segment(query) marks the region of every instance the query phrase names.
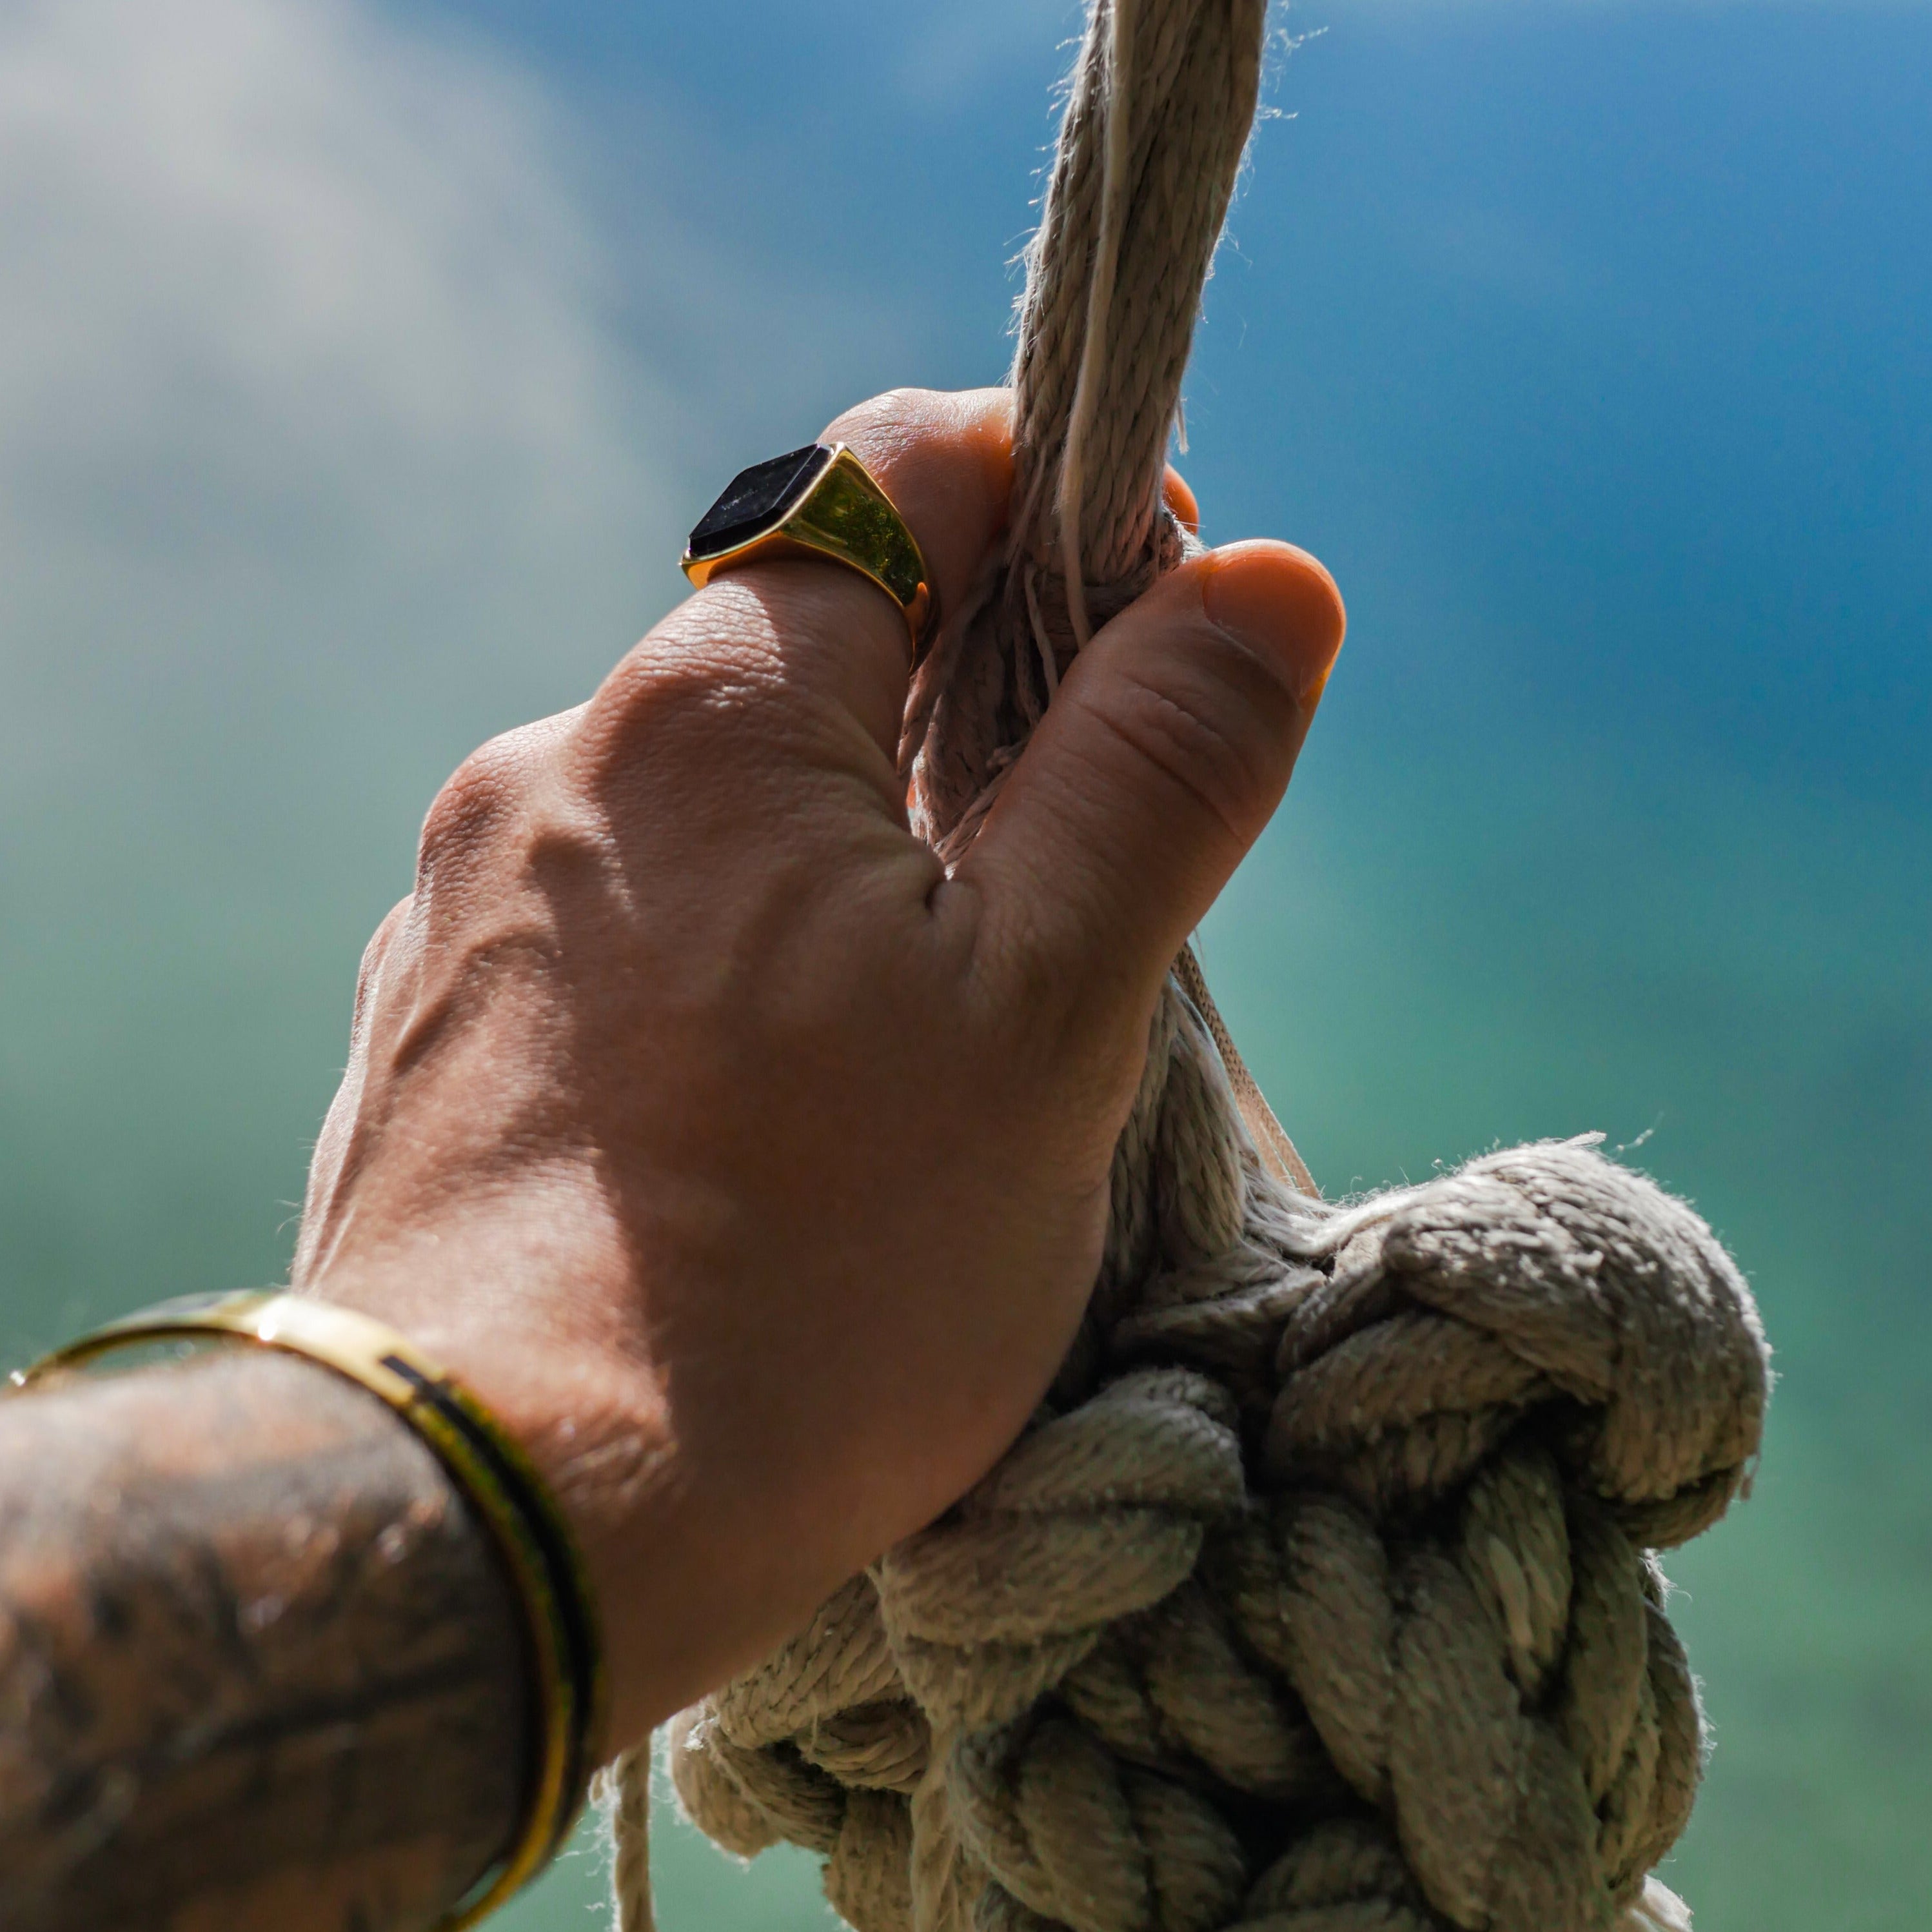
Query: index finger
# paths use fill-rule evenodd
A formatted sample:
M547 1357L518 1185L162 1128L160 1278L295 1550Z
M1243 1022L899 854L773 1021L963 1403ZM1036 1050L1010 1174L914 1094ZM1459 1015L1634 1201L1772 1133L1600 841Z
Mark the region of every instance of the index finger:
M767 658L788 687L830 698L857 720L890 761L896 754L912 663L904 615L890 596L858 572L828 560L786 560L757 562L718 575L657 626L646 644L656 650L725 643ZM941 613L962 604L988 549L1006 524L1012 476L1010 391L991 388L959 392L898 389L872 399L834 420L822 440L848 444L890 497L922 550Z

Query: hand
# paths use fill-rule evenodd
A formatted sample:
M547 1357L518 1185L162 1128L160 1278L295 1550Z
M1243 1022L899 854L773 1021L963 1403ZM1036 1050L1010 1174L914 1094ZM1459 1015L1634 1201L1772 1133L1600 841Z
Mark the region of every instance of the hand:
M740 570L690 598L643 640L586 706L488 743L454 775L428 814L415 892L384 921L364 957L347 1072L316 1149L295 1272L299 1286L385 1318L444 1359L524 1441L554 1480L582 1538L606 1622L617 1743L626 1742L783 1638L831 1588L955 1499L998 1458L1045 1391L1077 1324L1101 1252L1110 1150L1135 1089L1162 975L1280 800L1341 639L1342 607L1322 567L1285 544L1252 542L1216 551L1161 580L1083 652L954 877L909 832L893 764L909 664L903 621L878 590L836 566L787 561ZM1009 398L988 392L888 394L835 424L898 502L926 550L946 608L957 608L1003 524L1010 475Z

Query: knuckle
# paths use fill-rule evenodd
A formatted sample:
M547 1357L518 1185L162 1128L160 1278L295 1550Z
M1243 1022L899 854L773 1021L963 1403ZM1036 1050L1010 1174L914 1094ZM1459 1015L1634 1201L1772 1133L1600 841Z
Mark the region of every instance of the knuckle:
M410 938L410 922L417 903L413 895L399 902L383 919L365 946L358 968L351 1024L349 1064L352 1069L360 1066L368 1057L370 1038L385 1009L394 1010L400 989L412 983L418 948Z
M585 740L592 747L607 747L626 757L661 736L664 724L694 696L700 678L688 651L668 625L628 652L606 677L590 702L585 722Z
M828 442L846 442L856 446L882 443L890 446L903 435L909 423L921 419L929 412L934 392L909 387L897 387L876 395L844 411L826 428L824 440Z
M530 788L532 748L531 728L520 728L490 740L467 757L439 791L425 818L419 838L418 878L458 863L490 844L518 810Z
M626 656L607 677L586 709L578 740L593 782L617 775L628 778L643 761L676 756L704 765L741 756L749 722L758 721L753 739L770 735L774 722L799 709L798 695L786 690L783 664L770 636L772 615L747 587L725 578L682 608Z
M412 894L398 902L382 920L365 946L358 968L356 989L356 1011L359 1016L366 1008L384 965L389 957L414 906L415 902Z
M1225 654L1234 662L1210 664L1194 656L1156 682L1130 672L1113 682L1100 712L1103 721L1138 758L1156 770L1195 806L1219 821L1231 837L1244 844L1256 836L1275 803L1286 770L1280 751L1290 704L1280 685L1236 646Z

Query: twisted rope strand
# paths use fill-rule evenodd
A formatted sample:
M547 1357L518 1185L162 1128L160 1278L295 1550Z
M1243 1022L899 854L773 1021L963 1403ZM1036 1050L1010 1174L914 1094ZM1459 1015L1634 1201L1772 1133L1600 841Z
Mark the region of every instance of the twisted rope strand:
M1088 295L1084 335L1057 490L1062 573L1075 648L1084 648L1090 638L1081 547L1084 477L1119 266L1131 146L1133 10L1138 0L1113 0L1105 20L1111 84L1106 100L1101 213ZM1057 682L1055 657L1049 650L1043 661L1052 683ZM1036 596L1029 610L1038 627Z

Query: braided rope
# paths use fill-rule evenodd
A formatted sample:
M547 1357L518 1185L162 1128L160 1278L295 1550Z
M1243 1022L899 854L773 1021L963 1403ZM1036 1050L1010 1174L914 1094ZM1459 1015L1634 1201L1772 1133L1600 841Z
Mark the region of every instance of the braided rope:
M1682 1932L1688 1916L1650 1872L1684 1828L1701 1769L1702 1718L1654 1556L1708 1527L1743 1486L1759 1444L1768 1376L1750 1294L1724 1250L1691 1210L1580 1141L1521 1148L1347 1208L1321 1202L1234 1057L1190 958L1160 1004L1139 1093L1115 1153L1106 1255L1081 1336L1034 1426L959 1506L845 1586L772 1658L678 1718L668 1737L672 1778L691 1817L740 1856L788 1840L821 1855L830 1902L860 1932ZM1264 0L1098 0L1075 76L1020 317L1015 509L1006 552L941 638L910 709L904 761L922 828L944 854L962 850L1084 637L1182 554L1160 483L1196 308L1239 163L1258 80ZM637 1753L616 1773L621 1926L650 1924L640 1848L648 1766Z

